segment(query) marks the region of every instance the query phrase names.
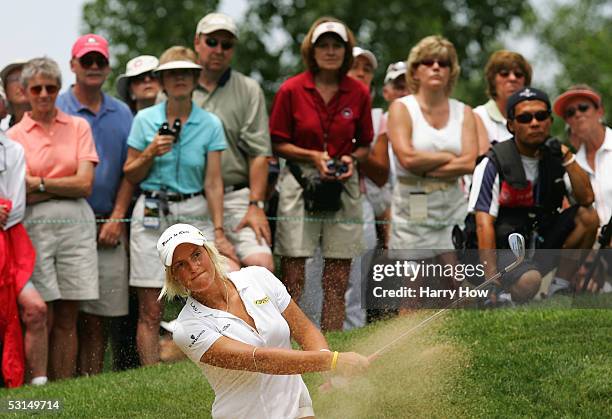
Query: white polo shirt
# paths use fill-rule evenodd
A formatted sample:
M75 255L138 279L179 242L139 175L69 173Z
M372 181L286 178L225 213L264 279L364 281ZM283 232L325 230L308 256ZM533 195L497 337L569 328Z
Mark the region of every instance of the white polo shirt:
M290 329L282 314L292 300L283 284L266 268L251 266L229 274L229 278L236 287L248 313L255 322L256 330L239 318L222 310L212 309L189 297L177 319L176 326L173 336L174 341L189 358L201 368L215 393L215 400L212 407L212 417L216 419L227 418L280 418L284 419L312 415L312 403L307 389L300 375L273 375L220 368L200 362L202 355L222 336L259 347L273 347L291 349Z
M598 213L601 226L607 224L610 219L612 212L612 129L606 126L604 141L600 148L595 152L595 171L591 168L586 159L586 149L582 145L576 154L576 160L583 170L588 173L595 196L595 201L594 205Z

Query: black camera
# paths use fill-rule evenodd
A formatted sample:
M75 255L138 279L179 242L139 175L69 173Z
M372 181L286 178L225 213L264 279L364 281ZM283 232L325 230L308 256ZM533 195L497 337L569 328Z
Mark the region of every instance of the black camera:
M159 135L169 135L174 137L174 142L176 142L177 141L180 134L181 128L181 123L180 119L176 118L171 128L168 122L164 122L159 129L158 132Z
M333 172L332 176L338 177L348 172L348 165L345 163L339 160L335 159L331 159L326 162L326 164L328 172Z

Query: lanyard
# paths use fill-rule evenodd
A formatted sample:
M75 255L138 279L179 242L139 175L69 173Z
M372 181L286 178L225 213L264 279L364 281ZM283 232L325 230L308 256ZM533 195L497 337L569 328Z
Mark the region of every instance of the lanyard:
M328 144L329 132L334 119L338 113L340 101L337 97L339 90L334 95L330 101L330 103L337 99L333 111L327 113L325 124L319 108L316 109L319 121L323 134L323 147L325 152L328 152L327 145ZM326 110L327 106L318 90L315 89L318 96L323 104Z

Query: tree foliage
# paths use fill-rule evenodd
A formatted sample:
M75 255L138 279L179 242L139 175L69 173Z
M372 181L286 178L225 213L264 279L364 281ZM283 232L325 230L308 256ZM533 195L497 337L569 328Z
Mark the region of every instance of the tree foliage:
M405 60L411 47L424 36L439 33L455 43L462 68L462 80L455 95L475 105L485 99L482 68L499 35L510 27L513 21L531 13L529 2L522 0L449 0L441 1L419 0L388 0L384 2L369 0L250 0L244 22L240 26L240 40L233 64L237 69L253 76L261 82L267 97L271 98L283 80L303 69L299 54L299 46L312 22L321 16L328 15L341 19L353 30L360 45L373 51L381 64L375 80L380 87L386 66L391 62ZM92 0L84 6L85 29L107 35L115 58L113 64L120 73L129 59L143 53L158 55L166 48L175 44L192 45L195 26L202 16L217 7L219 2L214 0L179 0L171 2L160 0Z
M607 0L580 0L570 3L557 5L550 18L545 20L539 33L540 37L554 50L563 68L556 80L557 87L561 93L572 84L581 83L587 83L601 93L605 104L612 105L612 48L612 4ZM608 110L607 115L609 121L612 114Z
M84 31L98 33L106 37L109 42L113 59L111 63L114 70L107 84L114 86L114 81L119 74L124 72L127 61L139 55L148 54L159 57L164 50L174 45L183 45L193 48L193 41L197 22L206 14L216 10L219 0L175 0L171 1L161 0L90 0L83 7Z

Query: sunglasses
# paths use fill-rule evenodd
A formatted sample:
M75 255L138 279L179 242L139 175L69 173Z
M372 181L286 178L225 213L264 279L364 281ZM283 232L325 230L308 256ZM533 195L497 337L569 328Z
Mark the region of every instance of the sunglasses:
M218 39L211 37L207 37L205 40L206 45L211 48L217 47L220 43L222 50L229 50L233 48L234 46L234 42L229 40L225 40L219 41Z
M441 68L446 68L450 67L451 63L450 60L434 59L424 59L414 64L417 66L422 64L428 67L432 67L436 62Z
M56 85L33 85L35 86L30 86L29 89L30 93L37 96L41 94L44 88L48 95L52 95L56 94L59 90L59 87Z
M109 61L105 57L101 55L96 53L97 54L87 54L79 58L79 63L83 68L88 69L92 67L94 63L95 63L99 69L105 68L109 65Z
M581 103L576 106L577 107L571 106L566 108L564 115L566 119L569 118L573 117L576 113L578 111L582 113L584 113L590 109L591 108L591 104L587 103Z
M516 78L520 79L525 77L525 75L522 71L518 70L515 70L502 69L497 72L501 77L506 78L510 76L510 73L513 73Z
M550 111L546 111L542 110L543 111L538 111L534 113L529 113L527 112L516 115L515 119L519 123L523 124L527 124L531 122L535 118L537 121L542 122L550 118Z
M150 71L131 77L130 81L133 83L141 83L145 82L148 77L151 80L155 80L157 79L156 75L152 72Z

